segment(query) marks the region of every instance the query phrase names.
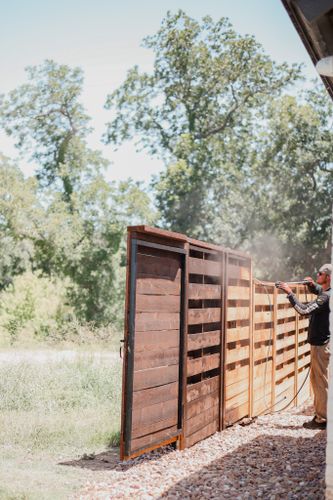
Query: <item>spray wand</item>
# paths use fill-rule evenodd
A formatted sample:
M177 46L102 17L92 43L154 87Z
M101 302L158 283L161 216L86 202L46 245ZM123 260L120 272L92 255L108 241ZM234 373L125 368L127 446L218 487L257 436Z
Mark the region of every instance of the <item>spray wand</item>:
M304 280L300 281L296 281L282 282L290 285L306 285L310 283L310 281L308 280ZM280 288L281 281L278 281L274 283L276 288Z

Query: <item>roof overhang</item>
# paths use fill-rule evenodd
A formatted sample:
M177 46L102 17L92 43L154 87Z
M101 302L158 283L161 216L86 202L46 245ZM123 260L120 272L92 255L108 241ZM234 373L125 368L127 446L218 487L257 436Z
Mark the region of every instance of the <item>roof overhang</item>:
M313 62L315 64L322 58L333 55L333 0L282 0L283 3ZM333 100L333 77L321 76L322 79Z

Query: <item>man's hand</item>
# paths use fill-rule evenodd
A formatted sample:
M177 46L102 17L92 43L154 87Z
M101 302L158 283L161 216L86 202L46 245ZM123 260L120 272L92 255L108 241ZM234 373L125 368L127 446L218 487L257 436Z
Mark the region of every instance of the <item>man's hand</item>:
M315 283L312 277L305 277L304 280L308 282L307 285L313 286Z
M275 286L279 289L283 290L283 291L288 294L293 292L287 283L278 281L278 282L275 283Z

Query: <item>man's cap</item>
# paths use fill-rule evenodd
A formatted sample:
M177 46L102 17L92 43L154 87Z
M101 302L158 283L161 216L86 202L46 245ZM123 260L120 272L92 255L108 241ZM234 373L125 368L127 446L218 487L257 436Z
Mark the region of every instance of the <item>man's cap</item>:
M332 264L329 263L327 264L322 265L320 269L319 268L319 272L324 273L328 275L331 275L332 273Z

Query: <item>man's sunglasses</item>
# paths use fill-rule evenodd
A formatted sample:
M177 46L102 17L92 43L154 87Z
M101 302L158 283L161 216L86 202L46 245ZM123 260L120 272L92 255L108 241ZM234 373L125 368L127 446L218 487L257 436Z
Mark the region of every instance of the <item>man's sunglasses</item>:
M325 274L325 273L319 271L318 270L317 275L321 276Z

